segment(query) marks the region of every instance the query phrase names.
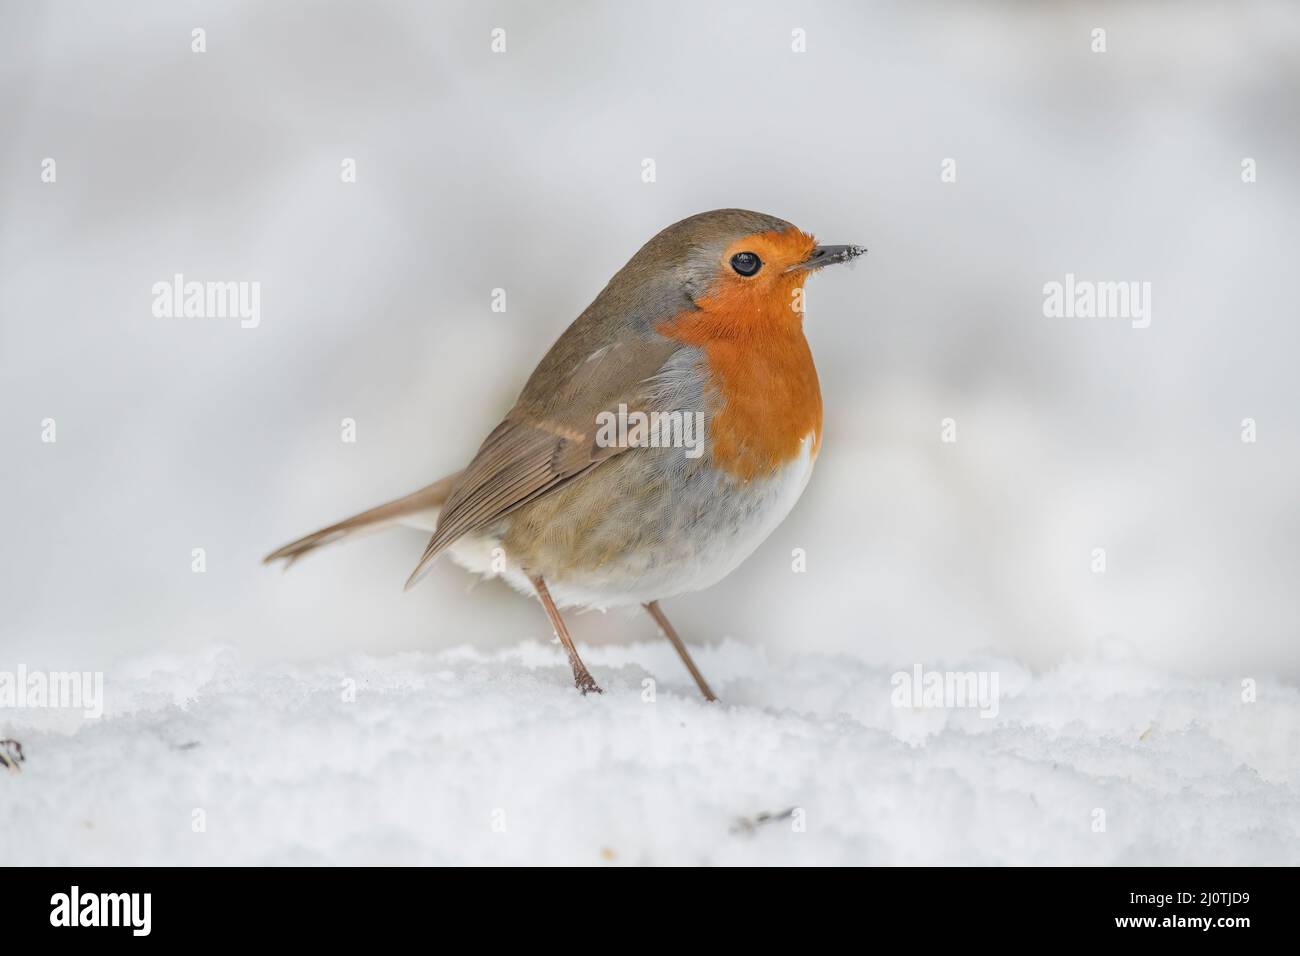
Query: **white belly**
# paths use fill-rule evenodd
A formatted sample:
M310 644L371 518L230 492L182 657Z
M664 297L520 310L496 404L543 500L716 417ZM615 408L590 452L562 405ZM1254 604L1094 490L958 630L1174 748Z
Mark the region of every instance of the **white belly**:
M769 478L742 483L713 471L701 474L675 488L661 513L646 517L663 534L644 534L624 551L594 569L547 577L548 589L560 606L604 608L640 604L710 587L737 568L787 516L808 484L814 465L814 435L804 437L800 454ZM512 565L495 535L481 535L462 539L449 549L454 561L469 570L490 577L498 575L524 594L536 593L522 568ZM689 524L674 525L677 518Z

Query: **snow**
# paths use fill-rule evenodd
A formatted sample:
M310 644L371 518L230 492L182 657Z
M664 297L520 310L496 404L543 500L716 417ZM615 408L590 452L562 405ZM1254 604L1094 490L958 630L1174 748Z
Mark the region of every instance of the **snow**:
M107 674L103 718L89 721L65 710L5 710L0 735L20 738L28 758L21 773L0 772L0 864L922 864L1300 864L1300 691L1262 680L1247 703L1238 681L1177 678L1126 659L1070 661L1037 675L1010 660L982 657L947 663L950 668L997 674L1000 697L992 719L975 709L894 707L893 669L824 653L775 658L754 645L727 640L694 652L724 703L705 705L666 641L582 648L606 694L584 698L574 691L559 647L530 642L492 653L468 649L339 658L323 663L251 664L228 646L182 656L138 658Z

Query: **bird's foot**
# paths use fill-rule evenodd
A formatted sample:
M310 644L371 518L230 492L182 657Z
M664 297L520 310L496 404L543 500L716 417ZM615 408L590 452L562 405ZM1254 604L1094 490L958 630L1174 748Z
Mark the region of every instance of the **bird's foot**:
M581 692L585 696L590 693L602 694L603 690L595 681L591 674L583 667L580 671L575 668L574 679L575 685Z

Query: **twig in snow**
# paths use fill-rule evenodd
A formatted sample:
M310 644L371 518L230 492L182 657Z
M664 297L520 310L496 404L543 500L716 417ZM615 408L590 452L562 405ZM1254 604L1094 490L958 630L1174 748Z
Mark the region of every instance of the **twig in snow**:
M752 818L741 817L731 828L731 832L737 834L752 834L759 826L791 818L797 808L791 807L781 811L773 813L763 812Z
M21 743L16 740L7 738L0 740L0 767L16 772L21 772L20 764L26 760Z

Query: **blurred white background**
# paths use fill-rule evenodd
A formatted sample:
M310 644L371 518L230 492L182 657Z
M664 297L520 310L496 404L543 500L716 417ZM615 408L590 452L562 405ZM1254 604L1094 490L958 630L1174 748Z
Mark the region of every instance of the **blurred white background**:
M704 209L738 205L785 217L827 241L867 244L868 259L810 283L808 329L826 400L826 435L817 472L796 512L749 562L717 588L666 605L690 642L736 637L783 656L810 649L908 665L989 649L1041 668L1069 657L1131 657L1195 675L1300 677L1296 267L1300 156L1300 9L1292 4L746 3L2 3L0 15L0 666L103 668L124 656L224 643L270 658L511 644L550 633L540 609L495 582L478 586L448 562L411 594L400 589L425 544L419 532L395 531L310 557L286 575L259 565L260 556L289 539L458 469L511 403L535 361L629 256L660 227ZM1042 285L1065 275L1152 283L1153 321L1044 318ZM261 321L154 318L151 286L172 277L262 283ZM579 641L620 641L654 634L649 618L618 613L574 618ZM791 549L806 548L808 573L791 573ZM507 53L489 51L492 28L507 30ZM191 573L191 549L206 548L207 573ZM357 183L339 181L343 158L357 159ZM944 417L957 420L958 442L939 442ZM207 30L207 53L190 52L192 28ZM340 442L342 418L357 420L357 443ZM1257 159L1258 182L1241 182L1242 158ZM957 183L939 181L944 158L957 159ZM57 420L57 444L41 442L42 419ZM1091 52L1093 27L1107 30L1107 53ZM43 158L57 160L57 183L41 183ZM489 310L495 287L508 291L506 314ZM1239 439L1245 417L1258 421L1257 443ZM1106 548L1107 573L1090 570L1095 547ZM806 30L807 52L791 52L793 29ZM656 160L657 182L640 181L645 157Z

